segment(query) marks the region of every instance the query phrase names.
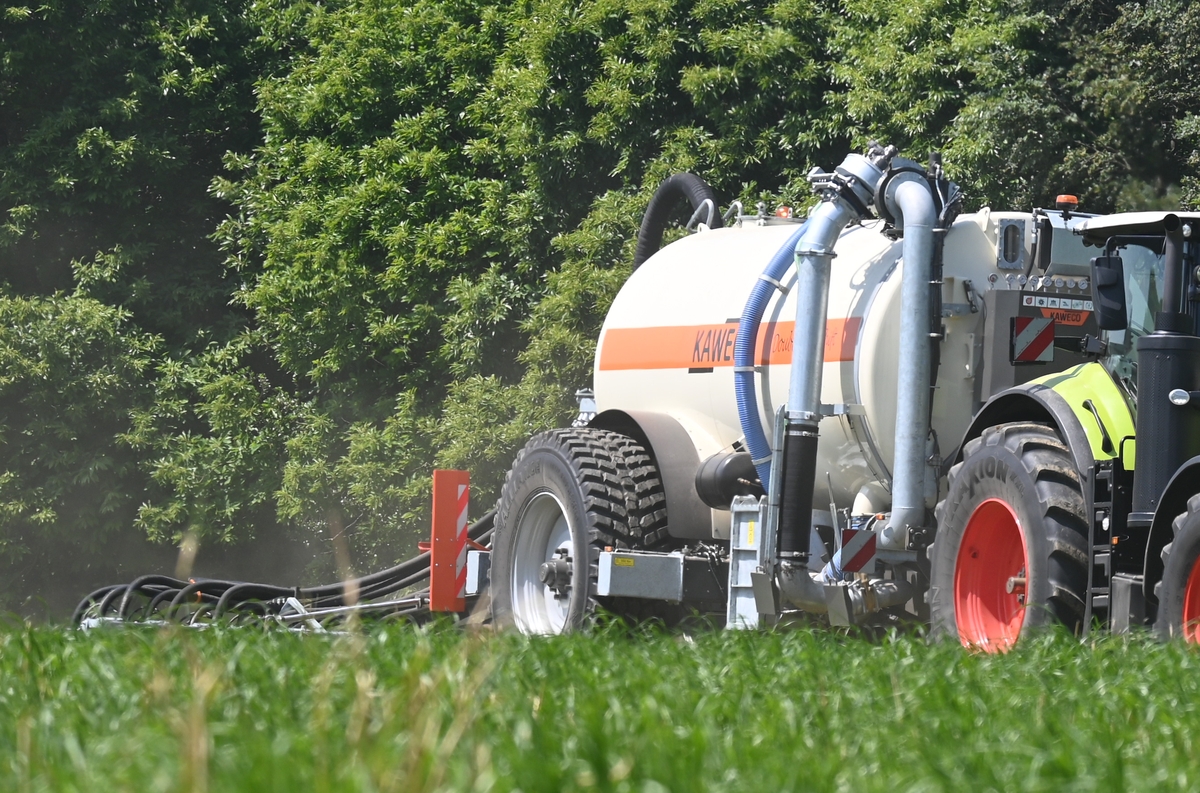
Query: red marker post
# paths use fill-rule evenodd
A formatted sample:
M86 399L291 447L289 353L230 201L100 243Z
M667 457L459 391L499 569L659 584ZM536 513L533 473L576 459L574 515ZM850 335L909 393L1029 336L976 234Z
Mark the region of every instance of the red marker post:
M433 475L433 508L432 512L430 606L432 612L465 612L466 559L468 540L469 473L465 471L451 470L434 470Z

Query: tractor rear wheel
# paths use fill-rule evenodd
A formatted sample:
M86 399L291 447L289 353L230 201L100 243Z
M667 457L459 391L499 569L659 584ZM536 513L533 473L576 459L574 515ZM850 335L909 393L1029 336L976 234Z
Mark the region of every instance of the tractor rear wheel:
M496 513L491 581L492 613L496 625L530 634L556 634L581 629L598 604L596 589L599 555L605 547L648 549L667 541L665 502L661 480L647 452L634 440L618 433L587 428L549 430L532 438L518 455L502 489Z
M1020 636L1049 624L1060 623L1077 632L1083 621L1087 585L1087 519L1081 479L1065 443L1054 429L1042 424L1022 422L993 426L966 444L962 461L950 470L947 497L937 506L937 535L930 549L931 567L930 607L934 636L955 636L966 646L990 652L1008 651Z
M1200 643L1200 494L1189 498L1186 511L1175 518L1172 525L1174 535L1172 541L1162 549L1164 568L1162 580L1155 585L1155 592L1159 601L1156 630L1163 639L1182 637L1190 643Z

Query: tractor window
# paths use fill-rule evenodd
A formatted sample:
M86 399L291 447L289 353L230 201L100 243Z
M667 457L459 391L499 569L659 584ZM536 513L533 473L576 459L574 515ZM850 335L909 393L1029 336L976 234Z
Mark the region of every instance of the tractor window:
M1155 315L1161 308L1160 294L1164 271L1163 257L1140 245L1130 245L1119 250L1123 261L1128 318L1128 327L1123 330L1106 332L1108 347L1107 367L1121 382L1130 394L1136 394L1136 381L1137 365L1136 340L1154 329Z

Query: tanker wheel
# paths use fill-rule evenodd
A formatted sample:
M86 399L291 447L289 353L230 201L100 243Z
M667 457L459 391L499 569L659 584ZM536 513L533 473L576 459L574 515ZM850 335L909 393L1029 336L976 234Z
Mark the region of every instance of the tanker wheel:
M519 453L505 481L496 511L491 582L493 618L497 625L530 634L558 634L582 628L598 604L596 589L599 553L606 547L647 549L667 541L665 502L661 481L645 450L630 437L607 431L586 428L557 429L534 436Z
M933 636L956 636L964 646L1000 653L1012 647L1019 637L1048 624L1061 623L1076 633L1082 624L1087 586L1087 519L1081 479L1065 443L1054 429L1042 424L1021 422L993 426L965 445L963 461L951 468L946 498L937 506L937 536L930 549L931 567L930 603Z
M1174 535L1172 541L1163 548L1162 557L1164 564L1163 579L1154 587L1159 603L1155 629L1163 640L1181 636L1190 643L1200 643L1200 494L1189 499L1186 511L1175 518L1172 525Z

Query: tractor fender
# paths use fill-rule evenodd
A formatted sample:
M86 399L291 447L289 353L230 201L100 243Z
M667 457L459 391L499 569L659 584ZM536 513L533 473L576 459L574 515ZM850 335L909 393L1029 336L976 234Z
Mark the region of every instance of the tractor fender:
M1009 422L1024 421L1045 422L1055 427L1067 445L1077 470L1087 479L1095 460L1088 437L1078 417L1066 399L1049 386L1036 383L1025 383L997 393L978 411L961 440L951 463L960 462L966 443L982 434L987 427Z
M1173 475L1165 489L1152 519L1145 556L1143 585L1146 597L1153 600L1155 584L1161 579L1163 571L1162 550L1173 538L1172 524L1175 518L1186 510L1189 498L1200 492L1200 456L1195 456L1183 464Z
M667 510L668 531L672 537L712 540L712 512L695 491L695 477L700 461L694 441L678 420L667 414L645 411L629 411L610 409L597 414L589 423L591 427L617 432L632 437L644 446L656 465L662 480Z

